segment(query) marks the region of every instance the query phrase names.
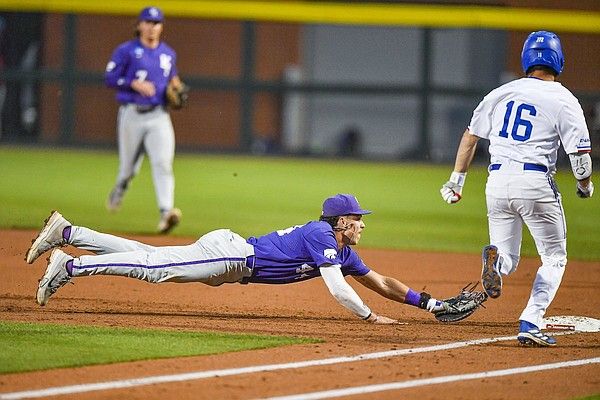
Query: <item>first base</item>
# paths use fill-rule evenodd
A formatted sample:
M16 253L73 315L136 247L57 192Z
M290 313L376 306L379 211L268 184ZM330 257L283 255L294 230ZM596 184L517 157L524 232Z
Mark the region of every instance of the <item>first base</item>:
M561 330L585 332L600 332L600 320L594 318L579 316L552 316L543 319L541 329L552 330Z

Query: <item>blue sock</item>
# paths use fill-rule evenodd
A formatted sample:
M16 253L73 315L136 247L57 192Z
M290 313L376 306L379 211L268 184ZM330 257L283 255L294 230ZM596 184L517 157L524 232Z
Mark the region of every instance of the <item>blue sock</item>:
M66 271L69 276L72 276L73 260L72 258L71 260L67 261L66 265L65 266Z
M71 230L71 226L68 226L63 229L62 236L65 241L66 242L68 243L70 238Z

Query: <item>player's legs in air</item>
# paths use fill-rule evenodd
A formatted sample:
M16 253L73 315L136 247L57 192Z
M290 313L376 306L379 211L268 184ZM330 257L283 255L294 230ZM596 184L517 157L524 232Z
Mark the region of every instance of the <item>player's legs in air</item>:
M74 257L67 254L58 249L52 251L46 271L39 284L37 294L37 303L44 306L51 296L74 277L97 275L110 275L121 276L143 280L154 283L167 282L200 282L213 286L236 282L252 274L251 261L254 251L253 246L247 243L245 239L229 230L223 229L207 233L194 243L186 246L176 246L154 247L152 251L140 250Z
M57 211L53 211L46 220L43 227L27 252L26 257L26 261L31 264L42 254L54 248L69 245L99 254L103 254L142 250L150 252L154 251L155 247L144 243L104 233L97 232L86 227L74 226Z
M520 254L522 234L522 221L520 215L516 211L511 208L509 199L503 198L488 196L487 199L490 245L484 247L482 255L482 285L487 294L492 298L496 298L500 297L502 288L502 277L511 274L516 270L520 258Z

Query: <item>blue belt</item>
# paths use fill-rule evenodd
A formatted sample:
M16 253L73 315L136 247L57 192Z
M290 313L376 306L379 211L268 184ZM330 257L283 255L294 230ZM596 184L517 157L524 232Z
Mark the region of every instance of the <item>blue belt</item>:
M523 170L530 170L534 171L547 172L548 170L547 166L536 164L528 163L524 163L523 166ZM489 167L489 171L499 170L502 164L497 163L495 164L491 164Z

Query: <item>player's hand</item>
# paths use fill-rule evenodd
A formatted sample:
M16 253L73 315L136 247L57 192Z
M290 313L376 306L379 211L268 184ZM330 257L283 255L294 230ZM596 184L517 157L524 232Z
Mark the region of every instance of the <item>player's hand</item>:
M134 79L131 83L131 88L133 89L145 97L151 97L155 95L156 91L156 89L153 83L149 81L135 80Z
M454 204L461 200L462 196L462 191L466 178L466 172L459 172L453 171L451 175L449 180L444 184L440 190L440 193L444 201L445 201L449 204Z
M450 181L449 181L444 184L440 190L441 195L444 201L445 201L449 204L454 204L461 200L462 186Z
M576 185L577 189L576 193L578 197L583 198L588 198L592 197L594 190L594 186L591 180L589 182L587 187L583 187L579 181L578 181Z
M397 320L387 317L381 315L377 315L373 312L371 315L366 321L373 324L380 324L384 325L397 324L404 324L402 323L401 323Z

